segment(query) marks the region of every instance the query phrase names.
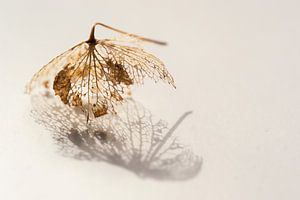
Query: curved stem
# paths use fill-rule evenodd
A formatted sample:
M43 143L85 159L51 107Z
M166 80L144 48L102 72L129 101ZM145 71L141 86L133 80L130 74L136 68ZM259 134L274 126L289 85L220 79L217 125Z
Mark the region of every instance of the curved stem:
M94 34L95 30L95 28L98 24L99 25L114 31L128 36L131 37L136 38L140 40L156 44L161 45L165 45L168 43L160 41L159 41L152 39L148 38L133 34L129 33L126 32L112 27L104 24L98 22L94 24L91 30L90 35L90 36L87 42L91 42L91 43L96 41L95 38Z

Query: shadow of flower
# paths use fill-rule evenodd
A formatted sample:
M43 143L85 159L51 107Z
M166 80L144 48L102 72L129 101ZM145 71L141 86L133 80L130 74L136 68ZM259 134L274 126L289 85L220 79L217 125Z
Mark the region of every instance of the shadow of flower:
M162 180L185 180L196 176L200 171L202 164L202 160L185 146L181 144L173 134L176 129L180 124L191 112L184 113L173 126L169 129L165 121L154 118L151 113L140 104L132 99L128 99L126 103L118 107L117 114L113 115L106 115L102 117L94 119L91 124L87 125L85 116L78 110L66 106L52 97L40 96L32 96L32 115L36 121L50 131L60 149L61 153L66 156L82 160L99 161L104 161L127 169L142 177L149 177Z

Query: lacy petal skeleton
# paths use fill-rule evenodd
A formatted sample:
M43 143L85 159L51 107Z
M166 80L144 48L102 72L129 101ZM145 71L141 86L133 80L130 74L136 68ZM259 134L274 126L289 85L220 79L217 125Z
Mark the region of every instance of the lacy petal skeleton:
M59 96L62 102L70 106L79 108L87 115L87 122L93 117L98 117L110 113L115 113L114 106L123 102L129 91L129 87L134 84L142 84L145 77L149 77L155 81L162 80L174 86L175 88L174 79L167 70L162 61L157 58L153 55L146 52L142 49L134 46L120 44L120 41L113 39L103 39L99 40L95 38L94 34L96 25L100 25L133 39L163 45L166 43L124 32L101 23L95 23L91 30L89 39L76 45L53 59L35 74L27 86L27 92L30 93L36 88L41 86L48 90L52 85L55 95Z

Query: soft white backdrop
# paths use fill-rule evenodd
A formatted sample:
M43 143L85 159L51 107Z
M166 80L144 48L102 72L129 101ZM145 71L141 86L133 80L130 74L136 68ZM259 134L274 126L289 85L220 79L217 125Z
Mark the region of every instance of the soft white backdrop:
M164 1L157 0L145 1L134 0L122 1L20 1L0 1L0 83L1 87L0 110L0 199L177 199L217 200L262 199L299 199L300 169L300 58L300 26L299 1L293 0L210 1L206 0ZM102 162L90 162L61 157L49 133L30 118L30 99L24 92L25 84L37 70L55 56L88 37L90 27L96 20L127 31L166 41L170 44L166 48L147 44L146 49L153 53L163 60L175 78L177 87L176 91L165 84L153 84L149 82L144 86L133 91L133 97L139 101L156 116L172 124L186 111L193 110L193 114L186 119L176 131L182 141L193 149L194 153L202 157L203 167L199 175L190 180L178 182L143 179L124 169ZM104 29L98 27L96 35L100 38L104 36Z

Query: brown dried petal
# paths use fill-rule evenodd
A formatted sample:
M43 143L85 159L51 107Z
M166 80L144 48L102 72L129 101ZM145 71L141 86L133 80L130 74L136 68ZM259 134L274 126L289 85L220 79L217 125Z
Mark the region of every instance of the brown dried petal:
M98 106L100 107L95 107L93 110L94 117L96 118L104 115L108 113L107 112L108 108L104 105L102 107Z
M77 94L78 95L74 95L72 99L71 105L73 106L80 107L82 106L82 101L79 95Z
M123 65L116 63L115 65L110 59L107 63L109 66L109 73L111 81L118 84L122 83L126 85L131 85L133 84L133 80L131 79L130 78Z
M122 101L123 99L123 97L116 91L115 91L111 93L111 96L114 98L118 101Z
M68 96L69 92L71 89L71 81L70 83L71 77L70 77L72 69L73 68L69 68L65 67L64 69L59 72L56 76L53 84L53 88L55 92L55 96L56 95L60 96L61 100L66 104L68 103Z

